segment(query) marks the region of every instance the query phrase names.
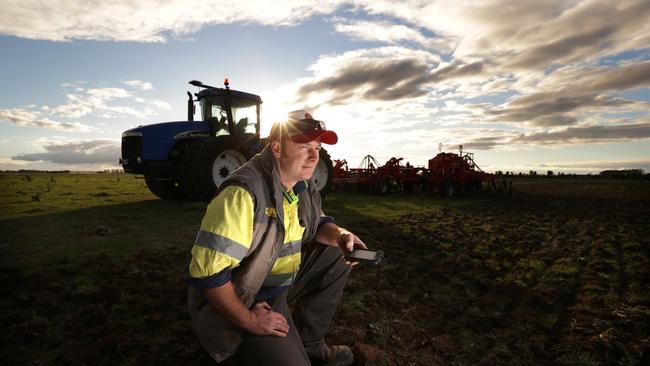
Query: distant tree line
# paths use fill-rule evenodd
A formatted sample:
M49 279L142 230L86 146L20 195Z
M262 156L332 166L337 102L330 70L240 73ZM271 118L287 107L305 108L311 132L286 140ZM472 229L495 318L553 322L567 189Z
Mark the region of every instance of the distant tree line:
M17 171L13 170L2 170L3 173L40 173L59 174L68 174L72 171L68 170L32 170L22 169Z
M122 173L124 172L123 169L106 169L102 171L98 171L98 173Z
M531 170L527 173L519 172L520 173L498 171L494 173L500 176L536 178L551 178L586 179L617 179L640 180L650 180L650 173L645 173L645 171L641 169L623 169L619 170L606 170L602 171L598 174L593 174L589 173L585 174L565 173L563 172L556 173L550 169L544 174L538 174L536 170Z
M624 170L605 170L600 172L600 176L604 178L611 179L643 179L649 175L645 174L644 170L640 169L626 169Z
M31 173L36 173L59 174L82 173L97 173L101 174L112 173L123 173L123 169L106 169L102 171L75 171L73 172L69 170L32 170L22 169L20 170L0 170L1 173L19 173L17 174L24 173L24 174Z

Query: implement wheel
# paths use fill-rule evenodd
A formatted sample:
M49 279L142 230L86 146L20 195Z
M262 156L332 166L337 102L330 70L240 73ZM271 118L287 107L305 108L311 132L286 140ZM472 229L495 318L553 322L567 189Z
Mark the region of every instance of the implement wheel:
M457 192L456 191L456 186L453 180L447 180L445 183L443 192L444 196L444 197L449 198L453 197Z
M388 178L384 177L377 179L374 184L374 188L375 192L381 195L385 195L389 193L390 191L390 183Z

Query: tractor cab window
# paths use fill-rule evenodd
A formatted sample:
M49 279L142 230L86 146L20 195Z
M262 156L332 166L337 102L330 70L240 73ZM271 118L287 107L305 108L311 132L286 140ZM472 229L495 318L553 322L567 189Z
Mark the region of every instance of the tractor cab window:
M257 104L249 105L242 104L237 106L238 102L233 102L233 109L232 109L235 126L239 134L256 134L257 112Z
M231 102L232 116L235 130L238 135L249 134L256 134L259 110L259 104L248 99L240 98L232 98ZM227 113L222 96L206 97L201 100L201 104L205 121L210 123L216 132L216 136L226 135L230 135L228 124Z
M225 135L229 135L227 119L227 113L225 109L218 105L211 105L211 110L208 122L212 121L217 126L216 132L216 136Z
M211 97L207 98L204 98L200 100L201 105L203 120L209 123L216 133L216 136L226 135L230 134L228 129L227 114L226 108L224 106L223 98L219 97Z

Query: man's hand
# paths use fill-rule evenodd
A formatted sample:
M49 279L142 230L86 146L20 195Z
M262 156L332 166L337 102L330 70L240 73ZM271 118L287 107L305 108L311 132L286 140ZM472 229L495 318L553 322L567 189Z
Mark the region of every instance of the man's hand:
M350 253L354 248L358 248L367 249L367 246L354 234L348 231L342 231L339 233L338 244L339 246L344 253ZM346 261L346 264L353 266L357 265L360 262L354 262Z
M340 248L344 255L350 252L355 248L367 249L366 244L354 234L330 222L320 225L316 233L316 240L320 243L333 246L337 246ZM355 262L346 261L346 264L353 266L359 263Z
M272 311L271 307L265 302L262 302L255 304L251 311L251 325L248 330L255 335L270 335L280 337L286 337L289 330L289 327L287 321L283 315L277 312Z

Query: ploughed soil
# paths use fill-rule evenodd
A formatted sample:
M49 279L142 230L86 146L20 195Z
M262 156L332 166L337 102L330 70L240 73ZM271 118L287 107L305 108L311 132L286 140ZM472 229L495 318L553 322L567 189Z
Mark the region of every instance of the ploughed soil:
M373 248L385 251L385 261L379 268L360 264L353 271L327 338L330 343L346 343L354 348L357 365L650 365L650 191L648 185L635 185L636 189L615 191L602 188L554 185L552 190L542 185L518 189L516 183L513 195L465 199L469 204L434 208L422 213L407 213L390 219L362 220L345 224ZM190 247L163 249L147 249L122 259L102 255L82 261L58 261L36 272L8 266L0 268L0 339L2 364L139 365L209 365L211 360L195 341L186 307L186 272Z

